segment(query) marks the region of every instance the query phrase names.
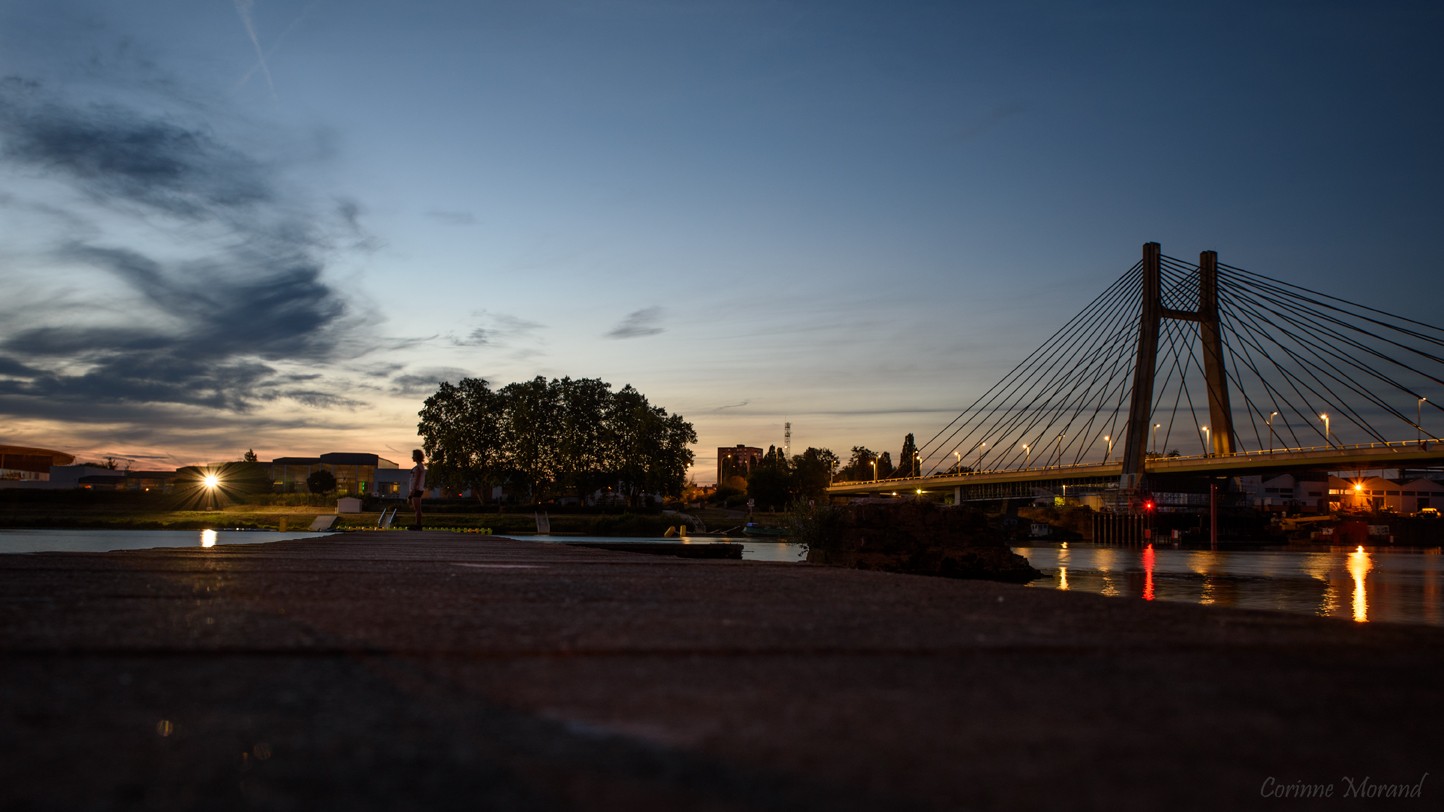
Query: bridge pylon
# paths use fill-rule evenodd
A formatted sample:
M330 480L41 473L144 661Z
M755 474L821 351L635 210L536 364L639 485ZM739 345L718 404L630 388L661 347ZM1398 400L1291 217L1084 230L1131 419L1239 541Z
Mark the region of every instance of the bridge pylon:
M1121 490L1134 493L1146 488L1147 444L1152 416L1160 329L1163 318L1197 322L1203 348L1205 383L1207 388L1211 426L1208 433L1211 455L1231 457L1236 449L1218 305L1217 254L1213 251L1202 252L1199 265L1197 310L1181 310L1165 307L1163 301L1160 243L1150 242L1143 245L1143 277L1139 335L1120 483Z

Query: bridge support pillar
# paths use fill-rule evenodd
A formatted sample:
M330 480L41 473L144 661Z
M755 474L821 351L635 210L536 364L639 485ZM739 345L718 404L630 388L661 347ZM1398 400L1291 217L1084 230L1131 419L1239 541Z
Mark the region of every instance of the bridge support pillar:
M1143 487L1150 422L1152 418L1153 394L1161 316L1161 245L1151 241L1143 245L1143 275L1142 308L1133 386L1123 455L1120 488L1126 492L1135 492Z
M1198 316L1212 429L1209 435L1211 447L1209 451L1216 456L1232 456L1234 452L1234 435L1222 339L1219 319L1216 251L1204 251L1200 258L1200 294Z

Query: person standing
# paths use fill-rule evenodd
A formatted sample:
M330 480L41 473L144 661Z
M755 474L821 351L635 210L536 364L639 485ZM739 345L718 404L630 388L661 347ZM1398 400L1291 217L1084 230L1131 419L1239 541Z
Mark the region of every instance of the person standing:
M424 455L422 449L413 449L412 458L415 464L411 471L408 493L408 500L415 513L415 523L409 528L413 530L422 530L422 500L424 491L426 487L426 469L424 463Z

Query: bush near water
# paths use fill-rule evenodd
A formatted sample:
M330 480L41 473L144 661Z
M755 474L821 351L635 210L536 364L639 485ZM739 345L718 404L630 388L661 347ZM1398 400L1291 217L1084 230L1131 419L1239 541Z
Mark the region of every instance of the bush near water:
M985 513L969 507L944 507L928 501L898 501L880 504L832 505L799 505L793 510L790 529L792 540L808 545L808 562L876 570L960 578L975 578L1024 583L1043 576L1023 557L1011 551L1004 533L991 525Z

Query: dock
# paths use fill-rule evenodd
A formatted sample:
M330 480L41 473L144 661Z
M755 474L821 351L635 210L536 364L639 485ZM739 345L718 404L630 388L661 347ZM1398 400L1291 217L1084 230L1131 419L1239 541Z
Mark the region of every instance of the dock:
M1331 785L1339 808L1415 808L1397 797L1344 799L1351 786L1416 787L1431 806L1444 796L1444 705L1436 698L1444 664L1444 630L1076 594L1013 585L719 558L693 558L435 532L375 531L263 544L118 552L0 555L0 809L683 810L1300 809L1277 794L1290 787Z

